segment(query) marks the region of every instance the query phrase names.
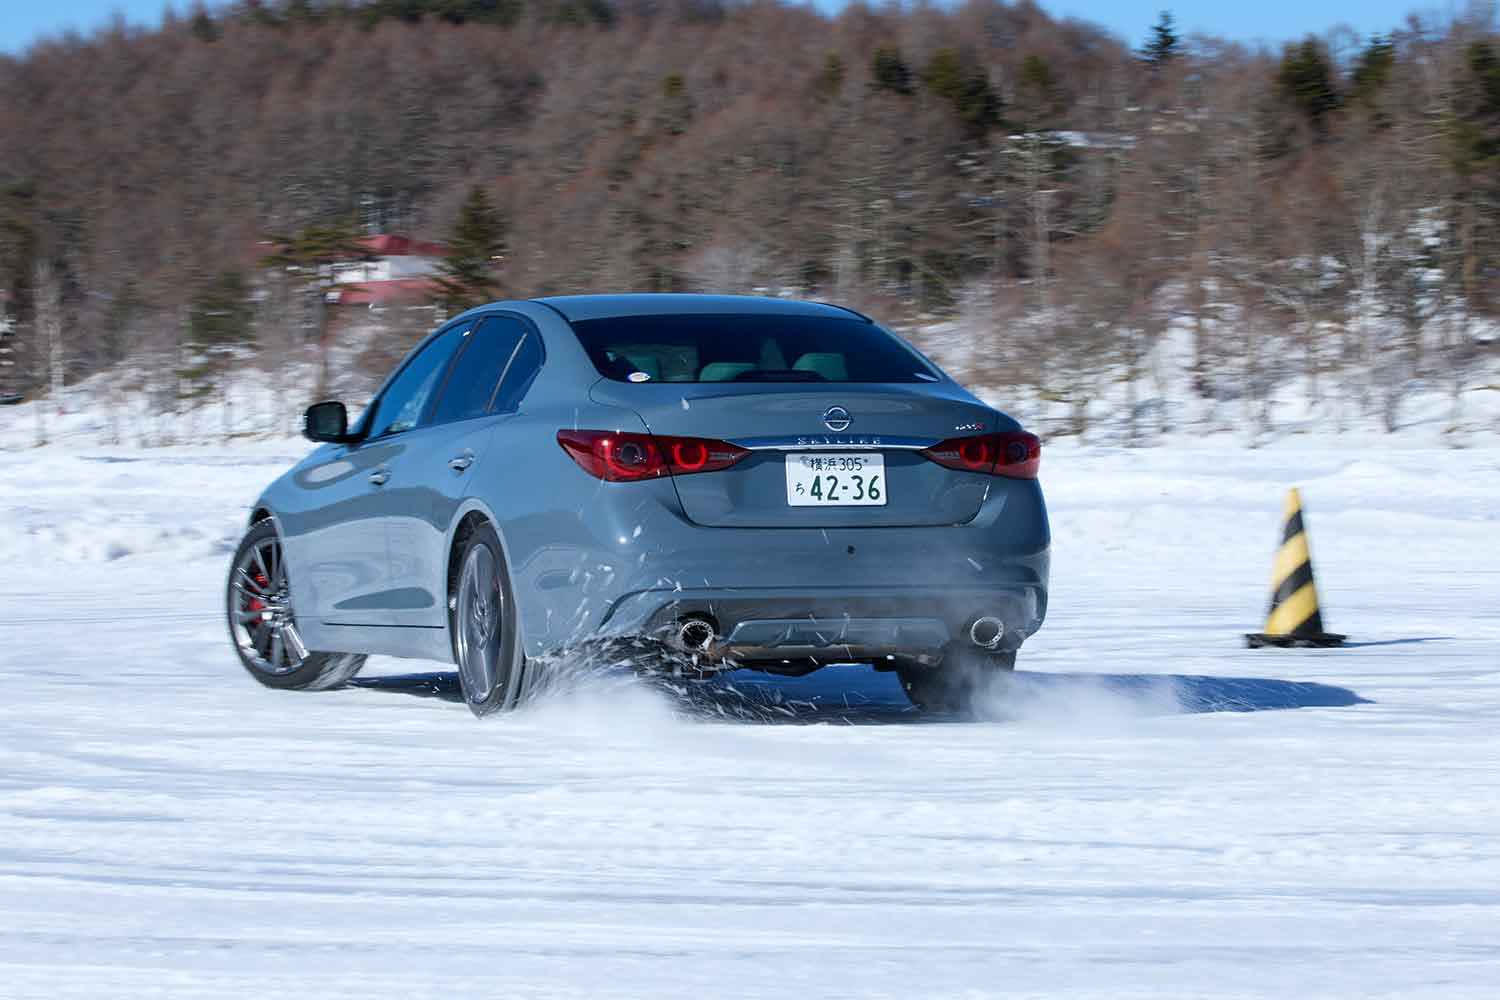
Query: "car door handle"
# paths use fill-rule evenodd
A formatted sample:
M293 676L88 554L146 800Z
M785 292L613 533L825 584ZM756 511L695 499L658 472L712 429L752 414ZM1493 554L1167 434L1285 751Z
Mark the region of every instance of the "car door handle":
M461 473L467 470L473 463L474 459L472 453L466 453L450 459L448 465L455 473Z
M390 477L390 470L383 468L378 468L370 473L369 480L373 485L380 486L385 484Z

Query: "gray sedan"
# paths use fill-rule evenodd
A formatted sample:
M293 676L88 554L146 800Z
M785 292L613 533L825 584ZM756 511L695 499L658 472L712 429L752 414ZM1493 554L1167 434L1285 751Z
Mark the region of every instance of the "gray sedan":
M598 295L501 302L463 313L430 335L400 364L352 428L343 403L320 402L306 411L306 435L323 444L269 487L255 505L227 581L228 624L237 654L252 676L273 688L320 689L344 683L372 653L455 662L464 699L478 715L513 705L525 695L546 656L615 647L645 668L695 676L738 667L796 676L837 661L896 671L915 704L960 708L997 672L1013 669L1019 645L1039 628L1046 612L1050 535L1038 474L1040 441L966 391L903 340L851 309L778 299L676 295Z

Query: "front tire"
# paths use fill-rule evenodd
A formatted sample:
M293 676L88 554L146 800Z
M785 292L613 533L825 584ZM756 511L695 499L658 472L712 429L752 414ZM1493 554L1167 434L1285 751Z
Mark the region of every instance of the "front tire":
M291 589L280 541L273 522L265 519L252 527L241 542L233 558L226 590L226 606L231 640L243 666L259 683L271 688L297 690L321 690L339 687L355 676L366 662L363 655L308 651L302 641L291 599Z
M450 605L450 625L461 690L472 713L481 717L517 704L523 680L525 662L512 588L499 540L492 526L485 522L475 527L465 540L457 562L459 568Z
M966 647L952 647L937 667L900 667L898 674L903 690L914 705L928 711L945 712L971 712L980 700L994 691L1000 679L1015 671L1016 651L992 652Z

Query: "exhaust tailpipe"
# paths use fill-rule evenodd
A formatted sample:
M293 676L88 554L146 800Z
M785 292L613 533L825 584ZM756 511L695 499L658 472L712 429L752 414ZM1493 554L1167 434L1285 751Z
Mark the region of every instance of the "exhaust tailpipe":
M677 641L682 648L695 652L707 650L717 638L717 629L713 621L703 617L688 617L679 621L676 635Z
M969 637L974 644L981 648L991 650L995 649L1000 645L1005 633L1005 625L1001 619L991 616L984 616L975 620L969 629Z

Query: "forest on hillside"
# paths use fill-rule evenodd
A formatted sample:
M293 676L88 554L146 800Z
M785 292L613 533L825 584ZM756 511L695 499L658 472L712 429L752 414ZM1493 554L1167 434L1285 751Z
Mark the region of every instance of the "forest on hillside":
M35 396L127 362L174 373L198 390L249 357L270 365L330 335L319 263L358 233L396 233L453 244L444 303L577 291L751 291L843 301L907 329L948 319L961 329L964 376L980 384L1017 386L1071 408L1073 431L1086 431L1091 402L1117 384L1149 395L1165 338L1178 335L1191 393L1237 399L1244 420L1272 422L1268 399L1287 379L1396 428L1413 385L1443 386L1457 414L1496 354L1492 319L1500 309L1500 42L1489 6L1464 15L1414 16L1371 39L1338 28L1273 50L1178 34L1165 13L1140 51L1088 23L1054 19L1030 0L844 7L837 15L769 0L248 0L177 10L149 30L119 21L94 33L51 38L0 62L0 314L18 387Z

